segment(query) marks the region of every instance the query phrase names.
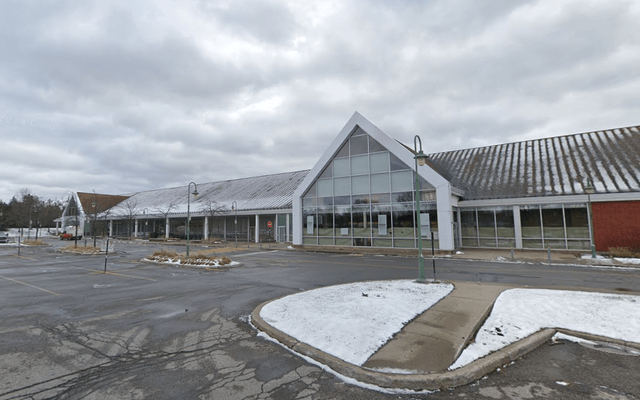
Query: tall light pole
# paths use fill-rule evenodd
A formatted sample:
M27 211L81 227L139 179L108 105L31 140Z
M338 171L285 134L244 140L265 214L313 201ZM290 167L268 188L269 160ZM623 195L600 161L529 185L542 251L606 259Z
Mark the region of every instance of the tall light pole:
M143 210L143 215L145 215L146 216L145 227L147 231L148 238L150 239L150 235L148 223L149 218L148 215L148 210L149 209L145 208Z
M592 183L590 178L587 178L587 184L584 188L585 193L587 193L588 199L588 208L589 214L590 230L591 252L592 259L596 259L596 253L594 236L593 215L592 208L591 195L595 193L595 189Z
M95 200L93 200L91 204L93 212L93 219L91 227L92 228L93 240L93 246L95 249L96 245L96 231L95 233L97 223L97 219L96 210L97 204Z
M424 264L424 260L422 248L422 230L420 218L420 202L419 181L418 166L424 166L426 163L427 156L423 153L421 139L417 134L414 138L415 162L415 191L416 203L417 223L417 227L416 231L418 236L419 264L419 273L418 282L425 282ZM419 151L418 148L418 143L419 145Z
M189 252L190 232L189 228L190 222L190 200L191 194L193 194L196 199L198 195L197 188L197 184L193 182L190 182L188 186L188 203L187 216L186 233L187 237L186 256L189 257ZM190 187L193 183L194 187L194 191L192 193Z
M232 204L232 210L235 210L234 229L234 234L236 246L237 248L237 232L236 234L237 226L237 205L236 201L233 201Z

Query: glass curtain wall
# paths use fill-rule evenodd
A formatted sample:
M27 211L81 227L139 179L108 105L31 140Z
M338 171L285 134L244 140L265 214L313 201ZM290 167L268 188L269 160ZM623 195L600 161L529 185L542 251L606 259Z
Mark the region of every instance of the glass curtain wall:
M473 208L461 208L460 212L462 243L462 247L485 247L489 248L504 247L515 247L515 232L513 214L513 209L510 207L475 207Z
M303 232L303 244L310 245L365 246L384 247L416 247L414 183L415 176L412 169L392 154L388 150L358 127L351 135L303 198L302 216ZM437 232L437 217L434 188L420 177L421 205L423 212L429 214L430 229Z
M528 249L541 249L545 248L560 249L590 249L588 212L585 204L561 204L559 205L534 205L520 206L520 219L523 248ZM460 209L460 229L463 247L487 247L510 248L515 247L515 237L514 216L512 207L474 207Z

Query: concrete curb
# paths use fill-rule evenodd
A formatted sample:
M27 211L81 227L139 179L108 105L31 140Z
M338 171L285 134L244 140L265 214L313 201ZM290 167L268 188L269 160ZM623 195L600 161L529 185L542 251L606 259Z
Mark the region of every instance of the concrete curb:
M474 382L489 373L512 362L535 349L547 341L556 333L556 329L544 329L530 336L456 370L433 373L415 374L395 374L379 372L348 363L298 340L271 326L260 317L260 312L264 306L275 300L270 300L260 305L252 312L251 317L253 323L256 327L292 350L311 358L340 374L364 383L370 384L385 388L397 388L413 390L435 390L455 387L464 385Z

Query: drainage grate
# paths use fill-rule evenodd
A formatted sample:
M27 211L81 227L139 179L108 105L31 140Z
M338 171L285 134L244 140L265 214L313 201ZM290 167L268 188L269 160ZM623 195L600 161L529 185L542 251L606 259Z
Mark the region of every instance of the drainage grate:
M600 342L580 342L580 344L584 346L595 350L602 351L608 353L619 355L640 356L640 351L632 348L620 345L610 343Z

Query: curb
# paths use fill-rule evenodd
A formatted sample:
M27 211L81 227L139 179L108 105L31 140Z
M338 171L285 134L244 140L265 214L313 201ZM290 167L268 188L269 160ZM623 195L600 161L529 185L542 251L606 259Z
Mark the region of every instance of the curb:
M270 300L256 307L251 315L252 322L256 327L288 348L313 359L340 374L364 383L370 384L385 388L396 389L423 390L436 390L457 387L471 383L481 378L489 373L514 361L535 349L550 339L556 333L556 329L544 329L506 347L453 371L446 371L434 373L414 374L397 374L385 373L367 369L344 361L300 341L273 327L263 320L259 314L263 307L275 300Z

